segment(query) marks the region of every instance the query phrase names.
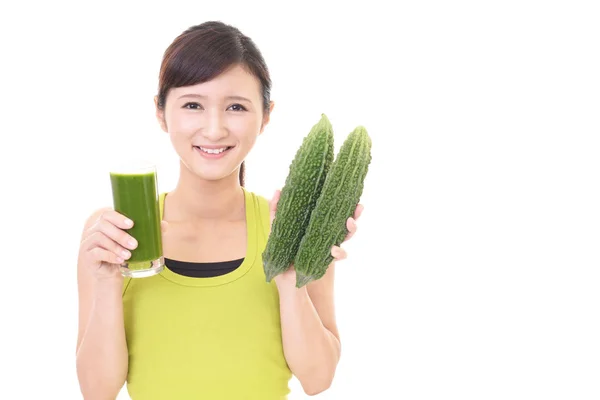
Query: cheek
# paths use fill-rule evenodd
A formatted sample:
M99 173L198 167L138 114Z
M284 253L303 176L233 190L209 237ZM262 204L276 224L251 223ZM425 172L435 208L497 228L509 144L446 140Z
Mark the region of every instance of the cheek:
M229 124L229 128L231 133L241 142L248 143L252 143L256 138L258 134L260 128L260 124L258 123L256 118L252 117L253 118L240 118L232 119Z
M197 118L190 114L173 112L174 113L169 114L169 118L167 121L169 128L170 133L174 135L184 136L188 136L193 134L196 130L198 125Z

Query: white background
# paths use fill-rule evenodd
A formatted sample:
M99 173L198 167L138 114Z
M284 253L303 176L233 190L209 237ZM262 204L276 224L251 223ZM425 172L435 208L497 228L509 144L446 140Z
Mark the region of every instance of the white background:
M76 261L79 235L84 220L95 208L111 204L106 165L143 139L149 156L159 161L160 190L170 190L177 180L178 164L168 140L154 120L153 99L162 52L183 29L214 18L235 25L255 40L268 62L274 83L272 97L277 102L272 121L247 160L247 187L268 198L283 182L297 145L324 111L336 130L336 150L348 132L359 124L366 126L373 139L373 161L362 198L365 208L356 237L346 244L349 258L338 265L336 288L337 317L344 349L334 385L317 399L368 399L600 399L600 187L600 105L599 14L590 1L400 2L393 11L382 2L340 3L290 3L287 10L273 2L225 2L159 2L157 3L25 2L18 6L3 3L0 13L0 71L2 247L0 358L2 399L81 398L74 368L77 325ZM293 380L291 400L306 398Z

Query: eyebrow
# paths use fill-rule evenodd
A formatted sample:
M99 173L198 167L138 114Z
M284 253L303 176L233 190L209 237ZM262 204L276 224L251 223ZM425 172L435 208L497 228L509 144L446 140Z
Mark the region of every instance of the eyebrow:
M241 96L233 95L235 96L227 96L226 99L233 100L245 101L251 103L251 100L245 97ZM205 99L206 97L207 96L196 94L186 94L179 97L180 98L196 98Z

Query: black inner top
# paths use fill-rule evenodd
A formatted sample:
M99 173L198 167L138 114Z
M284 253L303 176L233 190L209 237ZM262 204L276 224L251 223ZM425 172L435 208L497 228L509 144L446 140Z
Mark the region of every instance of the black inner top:
M165 258L165 265L172 271L178 274L189 277L213 277L223 275L231 272L238 268L243 262L244 258L229 261L217 262L206 262L202 263L181 261Z

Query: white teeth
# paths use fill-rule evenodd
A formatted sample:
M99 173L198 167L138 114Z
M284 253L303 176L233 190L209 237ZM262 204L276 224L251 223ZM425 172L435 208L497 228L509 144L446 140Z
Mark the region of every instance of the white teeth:
M218 149L209 149L201 147L199 147L202 151L211 154L217 154L221 153L227 149L227 147L222 148Z

